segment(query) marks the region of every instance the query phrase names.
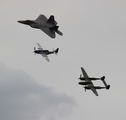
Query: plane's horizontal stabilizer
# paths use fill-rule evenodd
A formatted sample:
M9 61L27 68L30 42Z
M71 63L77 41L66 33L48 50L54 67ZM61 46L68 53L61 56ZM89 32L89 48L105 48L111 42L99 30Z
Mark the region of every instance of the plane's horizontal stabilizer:
M64 34L58 30L55 31L55 32L60 35L62 36Z
M49 28L57 33L57 34L62 35L64 34L58 30L59 26L56 26Z

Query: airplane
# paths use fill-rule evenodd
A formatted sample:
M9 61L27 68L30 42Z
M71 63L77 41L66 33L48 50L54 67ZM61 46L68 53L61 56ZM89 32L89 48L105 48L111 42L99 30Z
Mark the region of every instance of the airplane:
M107 91L110 87L110 85L107 85L106 81L105 83L105 76L104 76L100 78L89 77L87 73L86 72L82 66L81 69L81 70L83 74L83 77L81 77L81 74L79 79L84 81L82 83L82 81L77 84L84 85L86 85L84 87L86 92L86 90L92 90L93 93L97 96L98 96L98 94L96 90L97 89L107 89ZM93 86L95 85L91 82L94 80L101 80L105 86L106 87L97 86Z
M57 22L55 20L53 15L50 16L48 20L47 17L41 14L40 14L36 20L19 20L18 22L23 24L31 26L33 28L40 29L49 36L49 37L54 38L56 37L55 32L60 35L62 36L64 34L58 30L59 26L57 26Z
M56 56L59 50L59 48L58 48L55 50L51 51L47 50L43 50L43 49L39 43L37 43L38 47L38 50L36 50L35 46L34 48L34 52L35 54L39 54L43 56L49 63L50 61L48 57L48 55L52 54L56 54Z

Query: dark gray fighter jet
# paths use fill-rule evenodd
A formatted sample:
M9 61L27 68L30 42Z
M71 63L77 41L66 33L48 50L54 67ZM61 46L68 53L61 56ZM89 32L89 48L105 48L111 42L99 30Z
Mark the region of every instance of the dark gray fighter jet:
M84 85L86 85L84 87L86 92L86 90L92 90L95 95L98 96L98 94L96 90L97 89L109 89L110 87L110 85L107 85L106 81L105 83L105 76L104 76L100 78L89 77L84 69L84 68L81 67L82 73L83 73L83 77L82 78L80 74L80 78L78 79L83 80L77 84ZM95 85L91 82L94 80L101 80L105 86L106 87L97 86L93 86Z
M48 18L50 19L45 18L47 17L43 15L39 15L39 17L35 20L23 20L17 21L20 23L31 26L33 28L41 29L42 31L52 38L55 38L56 37L55 32L60 35L63 35L62 32L61 32L58 30L59 26L57 26L57 22L54 20L54 16L52 15Z
M55 50L51 51L47 50L43 50L43 49L39 43L37 43L38 47L38 50L36 50L35 46L34 48L34 52L35 54L39 54L43 56L48 62L50 61L48 57L49 54L56 54L56 56L59 50L59 48L58 48Z

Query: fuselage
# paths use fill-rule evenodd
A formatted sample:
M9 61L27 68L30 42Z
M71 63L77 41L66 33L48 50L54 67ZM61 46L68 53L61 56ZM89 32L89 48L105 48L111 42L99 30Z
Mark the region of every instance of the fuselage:
M31 26L33 28L41 29L42 28L51 28L57 25L49 23L42 22L38 22L35 20L20 20L22 21L17 21L20 23Z
M47 50L34 50L34 53L39 54L46 54L47 55L55 53L54 52Z

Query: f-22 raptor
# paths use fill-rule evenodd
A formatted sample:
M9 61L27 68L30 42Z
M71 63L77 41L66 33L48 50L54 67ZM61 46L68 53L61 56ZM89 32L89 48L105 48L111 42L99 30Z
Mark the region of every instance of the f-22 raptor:
M20 23L31 26L32 28L36 28L41 30L45 33L52 38L55 38L56 37L55 32L60 35L63 35L63 33L58 30L59 26L57 26L57 22L55 20L53 15L50 16L48 20L47 17L41 14L41 16L40 14L36 20L23 20L17 21Z
M59 48L58 48L55 50L51 51L47 50L43 50L43 49L39 43L37 43L38 47L38 50L36 50L35 46L34 48L34 52L35 54L39 54L43 56L49 63L50 61L48 57L49 54L56 54L56 56L59 50Z
M107 91L110 87L110 85L107 85L106 81L105 83L105 76L101 77L102 78L89 77L84 69L84 68L81 67L82 72L83 74L83 78L80 74L80 78L78 78L82 81L77 84L84 85L86 85L84 87L86 92L86 90L92 90L93 93L97 96L98 96L98 94L96 90L97 89L107 89ZM101 80L105 86L106 87L97 86L93 86L95 85L91 82L95 80Z

